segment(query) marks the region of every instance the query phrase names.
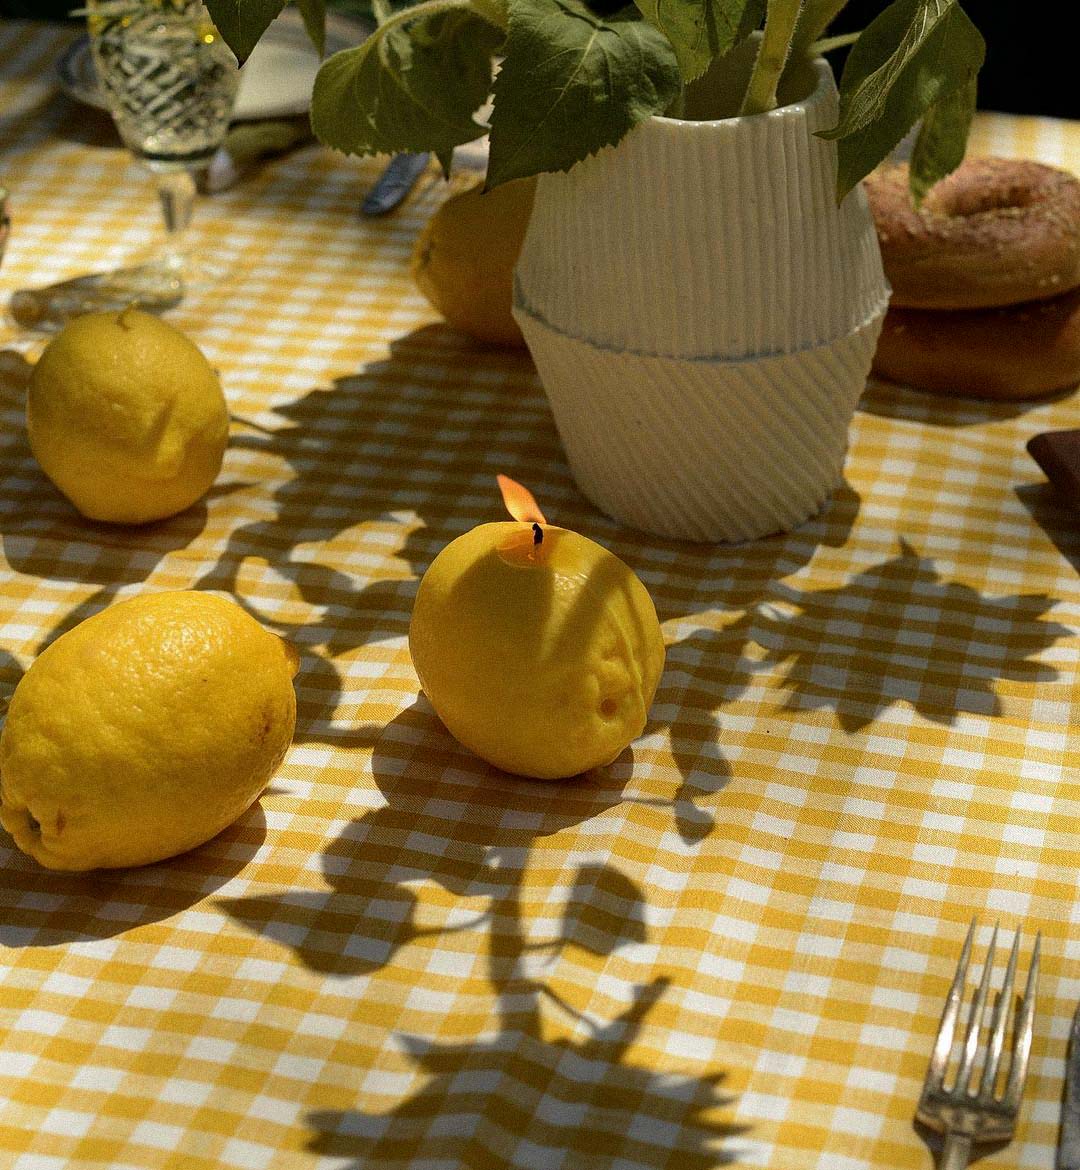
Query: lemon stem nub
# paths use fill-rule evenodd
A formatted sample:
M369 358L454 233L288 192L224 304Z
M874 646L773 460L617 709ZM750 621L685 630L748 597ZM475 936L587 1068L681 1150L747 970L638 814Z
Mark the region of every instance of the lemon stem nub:
M533 530L533 539L534 545L539 546L543 540L543 530L539 523L534 522L532 526Z

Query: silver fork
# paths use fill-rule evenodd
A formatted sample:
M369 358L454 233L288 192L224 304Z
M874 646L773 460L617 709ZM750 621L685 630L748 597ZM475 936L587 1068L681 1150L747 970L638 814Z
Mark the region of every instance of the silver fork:
M1002 985L995 1003L990 1024L989 1043L980 1061L979 1041L988 1004L992 965L998 930L995 926L984 964L983 973L967 1017L967 1027L954 1078L946 1089L945 1080L962 1000L976 924L972 920L947 999L916 1113L919 1121L945 1135L938 1170L963 1170L968 1166L972 1144L1007 1142L1013 1138L1026 1076L1032 1036L1041 938L1037 933L1031 957L1024 994L1016 1013L1009 1065L1001 1094L996 1092L1017 966L1019 932L1015 935Z

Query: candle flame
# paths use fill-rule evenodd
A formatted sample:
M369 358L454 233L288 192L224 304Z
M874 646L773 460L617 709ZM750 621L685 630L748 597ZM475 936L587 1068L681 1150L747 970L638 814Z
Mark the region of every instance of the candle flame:
M531 492L517 481L499 473L496 477L506 509L515 520L537 524L547 523L544 515Z

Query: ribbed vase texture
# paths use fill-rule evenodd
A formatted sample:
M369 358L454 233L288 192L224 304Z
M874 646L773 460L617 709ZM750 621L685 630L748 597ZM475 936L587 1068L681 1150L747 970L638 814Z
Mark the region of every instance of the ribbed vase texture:
M652 118L619 143L562 174L542 176L516 276L515 313L540 373L571 467L581 490L610 516L659 535L705 541L739 541L788 530L818 511L840 480L850 420L866 380L888 298L874 227L861 188L835 204L836 147L813 134L836 123L837 95L828 65L818 61L811 96L766 114L707 122Z

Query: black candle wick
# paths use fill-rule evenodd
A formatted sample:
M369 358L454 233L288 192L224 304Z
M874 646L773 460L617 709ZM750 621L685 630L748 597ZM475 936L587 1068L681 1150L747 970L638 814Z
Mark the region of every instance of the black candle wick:
M543 540L543 531L539 523L534 522L532 526L533 530L533 537L534 545L540 545Z

